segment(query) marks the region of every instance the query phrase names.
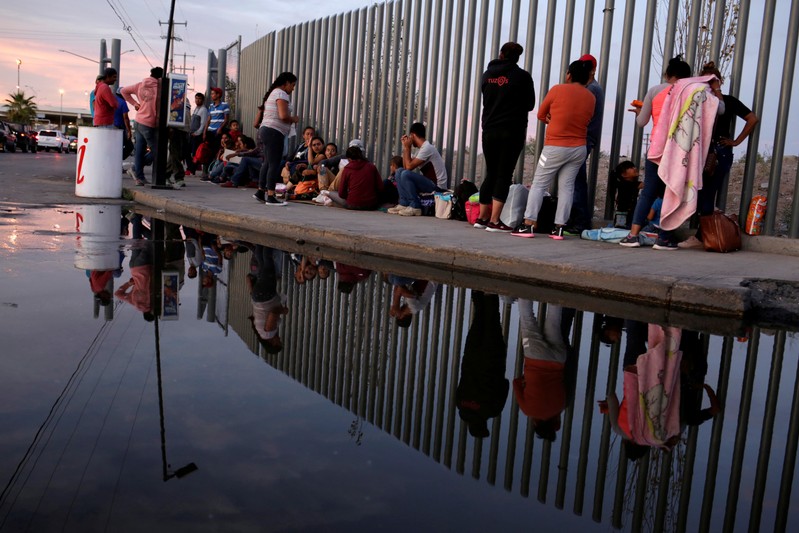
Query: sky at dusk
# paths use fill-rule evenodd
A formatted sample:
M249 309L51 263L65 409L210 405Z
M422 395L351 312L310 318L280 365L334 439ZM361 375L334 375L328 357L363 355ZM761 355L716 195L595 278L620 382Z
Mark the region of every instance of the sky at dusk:
M73 53L97 61L101 39L106 39L109 53L113 37L121 39L123 51L133 50L122 55L120 86L136 83L149 74L149 69L164 62L166 26L158 24L169 19L169 0L74 0L70 2L42 0L30 5L19 1L5 2L0 22L0 102L17 89L17 58L22 61L19 71L19 87L41 106L56 107L61 103L59 89L63 89L63 108L77 111L88 109L88 92L92 90L100 66ZM243 48L264 35L287 26L373 4L374 0L338 0L334 2L313 0L238 0L224 3L210 0L176 0L175 21L189 24L176 26L175 64L187 66L196 70L188 73L190 86L205 90L208 51L227 47L241 35ZM778 0L760 131L760 147L768 152L773 143L790 7L790 0ZM765 0L751 0L748 34L740 99L751 106L754 88L756 66ZM630 78L624 92L625 102L633 98L637 89L637 66L640 55L635 47L641 36L646 2L639 0L636 5ZM612 61L609 68L604 130L607 135L612 126L618 65ZM621 37L625 0L616 0L615 5L611 57L617 53ZM602 0L596 0L592 51L598 56L601 34ZM579 50L584 1L577 0L572 52ZM555 52L554 65L558 65L558 49L562 39L564 6L558 4L558 19L554 36ZM546 2L539 2L536 48L541 47L544 30ZM799 154L799 136L788 134L785 154ZM632 117L625 114L622 143L629 143L632 130ZM799 121L799 99L793 98L788 124ZM536 53L532 73L537 86L540 79L541 59ZM511 1L505 1L503 28L507 28ZM795 71L791 96L799 93ZM658 67L653 64L652 81L656 81ZM553 74L551 80L555 84L558 78Z

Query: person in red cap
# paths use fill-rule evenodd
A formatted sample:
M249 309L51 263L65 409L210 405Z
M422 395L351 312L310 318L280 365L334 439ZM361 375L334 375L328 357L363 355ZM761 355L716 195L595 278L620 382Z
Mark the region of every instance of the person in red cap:
M586 163L595 146L598 146L601 140L601 133L603 121L604 91L595 78L597 63L596 58L590 54L584 54L578 60L591 64L589 81L586 87L594 96L596 100L593 117L588 125L586 143L587 152L586 159L581 166L575 179L572 208L566 232L578 235L585 229L592 229L592 210L588 203L587 167Z

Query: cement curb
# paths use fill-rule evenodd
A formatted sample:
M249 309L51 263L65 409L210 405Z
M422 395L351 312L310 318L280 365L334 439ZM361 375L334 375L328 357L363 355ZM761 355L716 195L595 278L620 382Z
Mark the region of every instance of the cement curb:
M516 281L544 287L552 287L615 300L656 306L667 309L669 313L698 312L719 316L742 318L750 306L750 290L726 279L722 282L682 280L674 276L650 275L644 278L627 274L622 270L611 270L569 263L555 262L533 257L508 256L466 247L457 242L443 245L439 242L433 245L425 244L425 236L416 234L408 238L365 235L339 228L323 228L267 219L263 216L241 213L167 197L152 189L128 189L135 201L166 214L197 220L199 229L205 224L229 228L234 231L244 228L251 231L266 233L273 237L292 240L302 245L330 247L352 253L405 262L411 257L413 263L447 270L476 272L495 279Z

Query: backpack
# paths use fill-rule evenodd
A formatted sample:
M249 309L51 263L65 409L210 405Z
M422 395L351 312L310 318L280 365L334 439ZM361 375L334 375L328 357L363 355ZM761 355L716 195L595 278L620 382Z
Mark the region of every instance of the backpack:
M194 163L200 164L204 164L209 162L213 157L210 145L207 141L203 141L198 147L196 151L193 159Z
M466 209L466 205L469 201L469 197L478 192L477 188L473 182L464 180L454 188L454 193L451 198L452 206L450 217L451 219L465 221L467 220Z

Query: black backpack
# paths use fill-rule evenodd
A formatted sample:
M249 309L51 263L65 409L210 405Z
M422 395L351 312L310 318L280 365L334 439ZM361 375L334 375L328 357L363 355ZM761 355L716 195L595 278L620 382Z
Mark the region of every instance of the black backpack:
M466 204L471 196L479 191L473 182L465 180L455 187L452 197L452 206L450 218L456 220L467 221L466 210Z

